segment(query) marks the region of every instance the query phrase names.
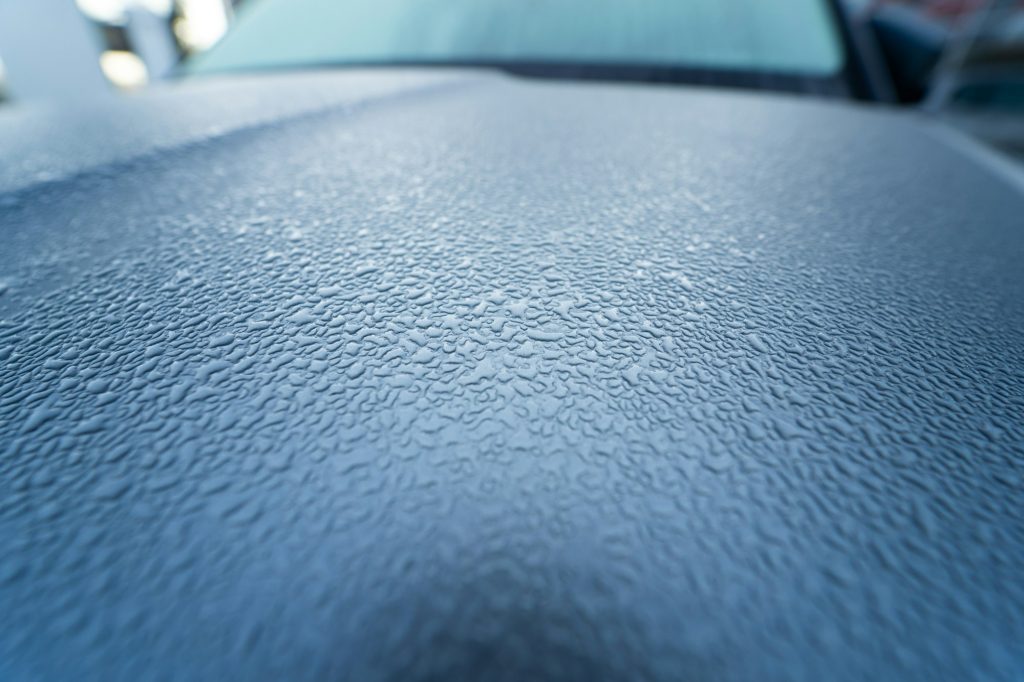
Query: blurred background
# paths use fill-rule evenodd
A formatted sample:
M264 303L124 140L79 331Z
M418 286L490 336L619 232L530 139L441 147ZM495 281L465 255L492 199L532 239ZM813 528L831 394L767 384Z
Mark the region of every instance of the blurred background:
M190 54L208 49L222 37L244 0L0 0L0 97L7 100L38 99L68 99L110 91L131 91L169 77L180 60Z
M0 0L0 107L21 101L43 100L72 101L78 98L137 91L174 76L179 62L212 47L250 7L267 0ZM841 0L854 21L870 27L891 70L896 74L896 103L920 108L969 132L1019 160L1024 160L1024 0Z

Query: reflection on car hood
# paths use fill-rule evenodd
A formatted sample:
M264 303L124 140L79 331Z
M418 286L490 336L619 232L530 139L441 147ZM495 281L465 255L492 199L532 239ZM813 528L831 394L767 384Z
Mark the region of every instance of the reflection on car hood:
M1017 191L907 117L837 104L740 93L520 81L487 73L379 72L197 82L72 114L10 111L0 115L0 229L0 604L0 677L6 680L271 679L303 680L554 679L1012 679L1024 672L1024 276L1024 201Z

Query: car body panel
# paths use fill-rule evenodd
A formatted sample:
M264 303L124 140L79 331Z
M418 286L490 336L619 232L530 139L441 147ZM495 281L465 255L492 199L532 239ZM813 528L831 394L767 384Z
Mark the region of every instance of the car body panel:
M76 124L91 134L61 157L70 114L0 116L0 148L20 150L3 163L0 361L0 674L11 680L265 679L610 679L614 680L1019 679L1024 672L1024 199L1019 191L911 116L833 102L727 91L526 81L484 72L380 71L191 82L116 105Z

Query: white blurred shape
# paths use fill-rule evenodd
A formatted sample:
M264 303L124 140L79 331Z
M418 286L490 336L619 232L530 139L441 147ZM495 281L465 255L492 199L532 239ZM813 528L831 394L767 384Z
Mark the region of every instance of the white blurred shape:
M112 24L122 24L126 19L126 13L133 8L142 8L160 16L167 17L173 9L173 0L75 0L80 10L88 17L98 22Z
M123 22L127 1L125 0L76 0L76 4L83 13L93 20L106 23L117 24Z
M105 76L116 86L121 89L128 90L135 89L145 85L148 80L148 73L144 62L132 52L116 50L107 50L100 55L100 66Z
M228 9L223 0L177 0L181 15L174 27L175 32L180 41L191 50L203 50L208 48L218 41L227 30L229 20Z

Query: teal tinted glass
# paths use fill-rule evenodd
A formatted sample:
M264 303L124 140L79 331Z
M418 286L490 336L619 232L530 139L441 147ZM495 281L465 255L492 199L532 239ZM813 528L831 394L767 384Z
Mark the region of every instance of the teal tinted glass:
M291 67L310 65L406 62L554 62L668 66L762 71L817 76L834 75L842 66L842 46L824 0L255 0L222 42L193 62L192 72Z

